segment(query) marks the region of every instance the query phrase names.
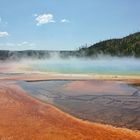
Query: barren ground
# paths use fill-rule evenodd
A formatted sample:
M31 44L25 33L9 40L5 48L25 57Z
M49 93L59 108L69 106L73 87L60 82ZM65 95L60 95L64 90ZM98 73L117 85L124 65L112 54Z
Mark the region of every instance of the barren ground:
M12 81L5 80L1 80L0 83L0 139L3 140L140 140L140 131L134 131L126 129L111 127L113 126L104 125L93 123L91 123L77 119L67 114L48 104L45 104L29 96L18 86Z

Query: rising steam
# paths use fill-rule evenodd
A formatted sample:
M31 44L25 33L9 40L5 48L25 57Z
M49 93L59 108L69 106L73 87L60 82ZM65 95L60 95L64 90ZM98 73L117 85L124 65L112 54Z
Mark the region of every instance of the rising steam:
M3 71L1 70L5 71L6 70L16 72L20 70L24 71L25 72L31 71L44 72L65 73L88 74L107 74L126 75L140 75L140 59L135 58L131 57L122 57L124 58L105 56L100 56L96 58L88 59L90 58L80 58L74 57L64 58L60 57L59 53L52 53L49 58L39 59L24 58L19 61L1 61L0 64L0 70Z

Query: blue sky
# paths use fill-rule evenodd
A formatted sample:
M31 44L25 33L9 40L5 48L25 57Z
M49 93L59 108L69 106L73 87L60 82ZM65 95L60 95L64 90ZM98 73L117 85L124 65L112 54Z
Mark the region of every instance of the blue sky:
M0 49L19 50L33 49L58 50L71 50L76 49L82 45L86 44L92 44L102 40L113 38L118 38L140 30L140 0L0 0Z

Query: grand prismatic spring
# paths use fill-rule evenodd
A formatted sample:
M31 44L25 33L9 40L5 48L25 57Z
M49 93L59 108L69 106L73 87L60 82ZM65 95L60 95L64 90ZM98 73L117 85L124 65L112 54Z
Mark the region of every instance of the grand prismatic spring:
M42 0L38 1L30 0L0 0L0 140L140 140L140 13L140 0L77 0Z

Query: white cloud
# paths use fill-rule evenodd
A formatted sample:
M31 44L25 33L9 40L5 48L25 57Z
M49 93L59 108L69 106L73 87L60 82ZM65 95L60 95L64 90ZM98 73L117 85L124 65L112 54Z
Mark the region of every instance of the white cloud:
M23 46L31 46L29 47L37 45L34 43L32 43L25 41L17 44L14 45L16 46L20 46L18 47Z
M68 23L71 22L67 19L63 19L62 18L61 23Z
M16 45L16 46L20 46L27 45L30 43L25 41L17 44Z
M37 45L35 43L29 42L23 41L25 42L15 43L0 43L0 46L13 47L25 47L23 46L31 47Z
M9 33L7 32L0 32L0 38L9 36Z
M36 19L37 22L37 26L49 23L55 22L54 17L52 14L46 14L40 15L38 16L36 15L38 14L34 15L38 17L36 17L35 21Z

